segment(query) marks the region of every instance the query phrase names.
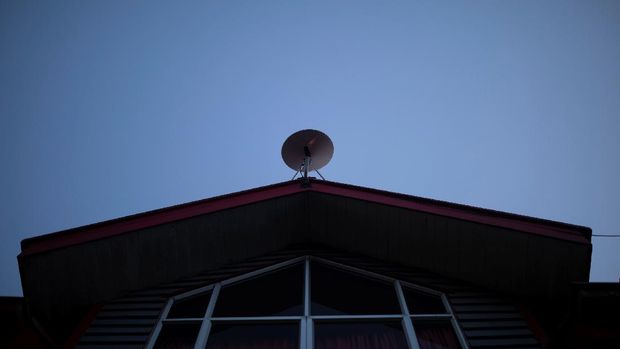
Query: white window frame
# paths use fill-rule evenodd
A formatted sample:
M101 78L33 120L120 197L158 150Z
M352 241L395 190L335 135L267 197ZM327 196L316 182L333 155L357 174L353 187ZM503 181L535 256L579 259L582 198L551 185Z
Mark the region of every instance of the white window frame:
M377 319L401 319L401 324L403 328L409 349L420 349L412 320L420 319L433 320L449 320L462 349L469 349L469 346L454 315L447 298L444 293L387 276L315 256L301 256L216 283L189 291L170 298L164 308L147 342L146 349L153 349L164 324L175 323L201 323L194 349L205 349L213 321L221 322L230 321L258 321L266 323L270 321L296 321L300 324L299 337L300 349L313 349L314 320ZM339 269L381 280L393 284L400 306L401 314L348 315L310 315L310 305L311 261L316 261L322 264L329 265ZM264 316L242 317L212 317L219 293L222 287L235 283L269 272L302 262L304 263L304 314L300 316ZM447 313L413 315L409 313L402 287L417 290L440 297ZM203 318L180 318L168 319L167 317L174 302L182 300L208 291L212 291L208 305Z

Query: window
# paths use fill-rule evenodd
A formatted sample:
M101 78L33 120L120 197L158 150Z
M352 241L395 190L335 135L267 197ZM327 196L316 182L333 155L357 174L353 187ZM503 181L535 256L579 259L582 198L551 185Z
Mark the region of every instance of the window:
M301 257L176 296L169 301L147 345L148 349L183 349L187 348L226 349L369 349L459 349L468 348L444 295L432 290L320 258L307 256Z

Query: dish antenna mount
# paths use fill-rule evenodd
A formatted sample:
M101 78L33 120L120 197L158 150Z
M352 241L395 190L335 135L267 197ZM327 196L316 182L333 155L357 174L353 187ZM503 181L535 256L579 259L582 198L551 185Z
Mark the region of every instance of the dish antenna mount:
M311 129L306 129L297 132L288 137L283 144L281 152L282 157L287 166L296 172L292 179L301 173L304 179L308 180L308 172L315 171L323 180L325 179L318 170L328 164L332 157L334 152L334 147L332 141L327 135L320 131Z

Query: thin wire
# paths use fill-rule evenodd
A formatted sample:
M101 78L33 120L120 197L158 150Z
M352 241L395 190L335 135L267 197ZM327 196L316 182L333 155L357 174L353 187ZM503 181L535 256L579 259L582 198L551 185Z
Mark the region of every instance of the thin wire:
M608 235L604 234L592 234L593 237L620 237L620 234L612 234Z

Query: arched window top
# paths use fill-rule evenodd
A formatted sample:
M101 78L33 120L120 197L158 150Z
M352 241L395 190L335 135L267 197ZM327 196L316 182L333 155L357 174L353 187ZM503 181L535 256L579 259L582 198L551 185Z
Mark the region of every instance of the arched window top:
M446 298L442 293L383 275L370 272L317 257L306 256L297 258L178 295L170 299L147 344L147 348L266 349L332 349L367 349L374 348L399 349L468 348Z

